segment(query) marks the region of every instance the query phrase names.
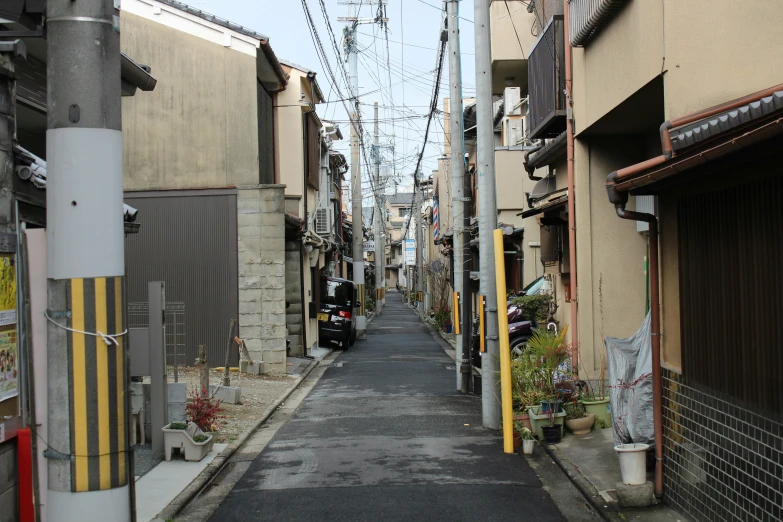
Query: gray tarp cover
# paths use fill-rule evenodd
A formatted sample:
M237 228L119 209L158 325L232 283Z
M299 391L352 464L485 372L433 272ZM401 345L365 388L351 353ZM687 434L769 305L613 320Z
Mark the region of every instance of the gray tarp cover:
M651 337L651 317L648 312L641 328L631 337L623 339L605 337L607 350L612 418L615 444L636 443L651 443L654 439L653 412Z

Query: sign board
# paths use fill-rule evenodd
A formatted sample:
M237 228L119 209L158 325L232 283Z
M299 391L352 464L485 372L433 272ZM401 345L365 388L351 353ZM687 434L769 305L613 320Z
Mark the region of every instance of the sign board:
M362 245L364 253L365 252L374 252L375 248L375 245L374 240L369 240L367 241L363 241Z
M415 239L406 239L405 244L405 265L412 266L416 264L416 254Z

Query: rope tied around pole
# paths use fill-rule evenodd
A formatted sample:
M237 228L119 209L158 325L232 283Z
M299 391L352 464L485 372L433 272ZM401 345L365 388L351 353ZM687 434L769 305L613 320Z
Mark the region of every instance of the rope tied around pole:
M111 334L106 334L100 331L94 332L90 332L74 329L61 324L57 322L49 315L49 311L45 309L44 314L48 321L62 329L75 333L93 336L101 338L107 346L113 345L118 346L119 344L116 338L127 334L128 330L126 329L122 332Z

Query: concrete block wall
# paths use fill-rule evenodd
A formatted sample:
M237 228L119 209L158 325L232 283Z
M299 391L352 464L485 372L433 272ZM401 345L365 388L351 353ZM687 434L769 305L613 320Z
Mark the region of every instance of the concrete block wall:
M285 330L286 325L285 304L285 270L284 185L254 185L238 187L237 205L239 325L241 338L245 340L251 358L255 361L263 359L265 373L286 373Z
M285 298L289 305L286 311L286 323L289 334L291 355L304 354L303 341L303 325L302 320L303 316L301 265L301 241L285 241L285 277L286 285Z
M18 519L18 511L17 472L17 458L16 443L14 439L0 444L0 522L16 522Z

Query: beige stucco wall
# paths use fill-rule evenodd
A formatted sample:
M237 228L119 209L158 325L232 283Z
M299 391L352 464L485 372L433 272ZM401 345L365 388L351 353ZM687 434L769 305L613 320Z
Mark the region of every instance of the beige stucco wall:
M259 180L256 63L254 57L125 12L121 18L121 49L140 63L150 64L158 82L153 95L126 97L122 99L124 162L124 190L189 189L258 184Z
M667 119L679 117L783 82L783 57L779 51L783 45L783 36L780 29L783 25L783 13L778 2L766 0L747 0L738 5L728 2L712 2L708 0L684 1L666 0L665 18L666 28L666 73L664 82Z
M620 219L607 200L605 182L607 174L618 168L634 163L638 157L639 140L632 136L627 138L613 137L588 143L580 139L576 139L575 150L576 179L575 184L576 207L579 334L582 357L582 368L589 378L594 378L600 365L604 336L627 337L634 333L641 325L644 318L646 294L643 259L647 254L647 236L636 231L636 222ZM627 210L635 210L634 198L630 199Z
M573 79L574 115L577 134L587 128L659 74L662 68L662 6L660 1L631 0L603 30L584 48L575 48L573 52ZM707 3L700 0L696 2L677 0L677 3ZM667 10L671 2L666 1Z

